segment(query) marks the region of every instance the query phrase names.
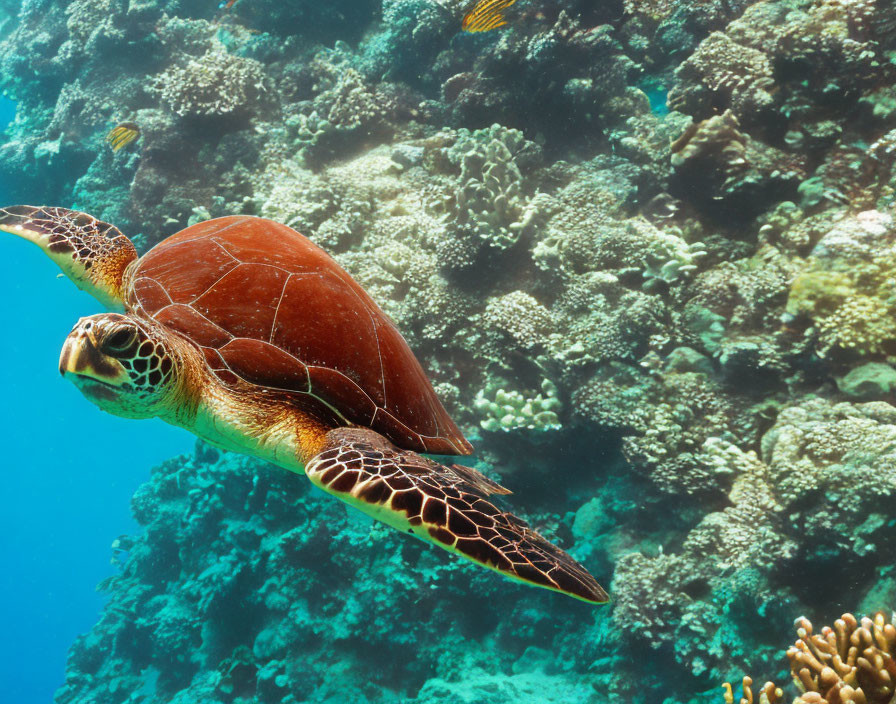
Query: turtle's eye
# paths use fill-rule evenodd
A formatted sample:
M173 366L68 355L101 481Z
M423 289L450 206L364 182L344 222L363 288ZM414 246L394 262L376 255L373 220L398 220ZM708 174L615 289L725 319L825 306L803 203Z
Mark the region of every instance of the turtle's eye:
M114 356L128 351L136 340L136 331L130 328L119 328L103 340L102 344L102 348L104 352Z

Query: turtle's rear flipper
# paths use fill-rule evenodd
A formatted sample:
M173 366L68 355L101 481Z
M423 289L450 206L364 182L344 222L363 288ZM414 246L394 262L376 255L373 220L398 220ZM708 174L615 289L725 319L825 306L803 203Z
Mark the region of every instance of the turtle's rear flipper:
M123 310L122 281L126 267L138 257L133 243L115 227L84 213L56 207L11 206L0 209L0 230L19 236L39 246L77 286L94 296L110 310Z
M507 493L503 488L471 469L444 466L415 453L398 449L377 433L364 429L340 428L327 433L325 448L306 464L305 472L314 484L379 520L403 532L409 532L512 579L560 592L588 602L601 603L608 600L607 594L590 574L566 553L549 542L512 514L504 512L483 497L491 493Z

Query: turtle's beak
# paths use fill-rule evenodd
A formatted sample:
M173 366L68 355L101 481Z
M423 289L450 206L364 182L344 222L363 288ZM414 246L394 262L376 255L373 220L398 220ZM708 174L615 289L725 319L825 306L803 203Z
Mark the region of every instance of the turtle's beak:
M96 337L97 328L91 318L81 318L67 337L62 348L59 361L59 372L83 388L84 384L79 382L98 382L108 387L120 388L129 381L128 373L119 361L101 352Z

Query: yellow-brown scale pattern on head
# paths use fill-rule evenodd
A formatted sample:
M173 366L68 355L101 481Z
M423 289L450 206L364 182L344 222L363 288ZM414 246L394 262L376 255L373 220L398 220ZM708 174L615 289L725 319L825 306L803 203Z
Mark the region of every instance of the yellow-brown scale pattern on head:
M174 367L173 361L164 346L147 338L137 335L129 345L128 350L118 357L119 361L129 373L132 385L138 389L157 389L170 380Z
M108 313L83 318L76 324L66 340L60 358L60 371L88 377L119 387L127 387L128 391L140 393L155 393L169 383L176 370L176 366L167 331L127 315Z

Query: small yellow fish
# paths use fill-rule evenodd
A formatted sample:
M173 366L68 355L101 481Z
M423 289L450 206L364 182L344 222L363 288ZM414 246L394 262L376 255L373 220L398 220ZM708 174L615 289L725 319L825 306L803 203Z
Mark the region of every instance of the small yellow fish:
M515 0L480 0L464 17L462 23L462 30L471 33L489 31L508 24L503 12L517 1Z
M118 125L109 132L105 139L110 145L113 151L116 152L140 137L140 130L138 124L131 122L125 122Z

